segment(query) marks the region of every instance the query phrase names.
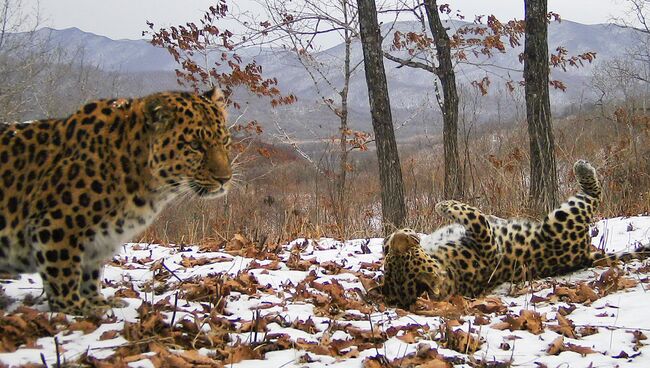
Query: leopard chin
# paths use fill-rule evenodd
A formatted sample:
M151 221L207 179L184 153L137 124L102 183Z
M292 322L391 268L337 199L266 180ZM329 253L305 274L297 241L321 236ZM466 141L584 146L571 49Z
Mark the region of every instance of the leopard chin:
M228 182L223 184L209 185L202 184L195 181L190 182L190 187L197 196L205 199L209 199L216 198L226 195L228 192Z

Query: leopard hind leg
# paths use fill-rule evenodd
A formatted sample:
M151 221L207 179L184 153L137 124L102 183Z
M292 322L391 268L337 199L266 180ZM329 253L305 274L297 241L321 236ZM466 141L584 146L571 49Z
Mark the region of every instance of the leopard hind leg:
M479 246L478 250L480 254L488 259L492 259L496 257L497 249L491 224L486 215L476 208L467 204L453 200L448 200L437 203L435 207L436 212L446 218L464 227L466 231L466 236L473 239Z

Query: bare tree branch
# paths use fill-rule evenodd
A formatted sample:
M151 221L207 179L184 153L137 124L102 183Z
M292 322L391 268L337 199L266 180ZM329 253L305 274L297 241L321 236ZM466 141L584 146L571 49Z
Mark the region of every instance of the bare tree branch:
M431 65L426 64L407 59L403 59L390 54L390 53L384 51L384 57L392 61L399 63L401 65L397 67L400 68L405 66L422 69L434 74L438 74L436 68Z

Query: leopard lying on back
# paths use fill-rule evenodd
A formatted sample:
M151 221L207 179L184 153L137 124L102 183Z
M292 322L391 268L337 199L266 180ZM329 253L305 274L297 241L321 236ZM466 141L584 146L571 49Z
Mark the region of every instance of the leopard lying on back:
M574 172L581 190L538 222L519 219L506 219L485 215L475 208L457 201L444 201L436 205L436 212L456 222L422 238L411 229L398 230L385 239L384 282L380 287L387 303L409 307L424 291L438 301L454 294L477 296L504 282L517 282L537 278L560 275L590 266L599 261L612 261L629 255L608 255L592 250L589 226L593 219L594 208L599 204L602 191L594 169L588 162L580 160L575 163Z

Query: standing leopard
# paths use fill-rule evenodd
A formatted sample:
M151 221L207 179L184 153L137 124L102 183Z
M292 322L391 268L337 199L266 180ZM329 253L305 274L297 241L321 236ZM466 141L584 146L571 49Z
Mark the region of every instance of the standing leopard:
M461 202L450 200L436 204L436 212L456 223L421 238L411 229L398 230L385 239L384 281L380 289L387 303L407 307L415 302L418 296L425 292L435 299L440 300L455 294L473 297L481 294L504 282L514 282L559 275L591 266L597 262L606 262L631 256L627 254L619 255L605 254L592 250L589 226L593 219L594 211L601 199L602 190L594 169L587 161L579 160L574 164L574 172L581 190L538 222L520 219L506 219L485 215L477 209Z
M52 119L0 125L0 162L2 166L0 185L0 273L39 273L42 278L50 309L71 314L87 314L121 302L106 300L101 294L101 271L105 262L116 253L119 246L147 227L170 201L181 194L191 192L202 197L219 197L227 192L232 174L229 159L230 136L227 128L225 98L220 90L216 89L201 95L184 92L165 92L134 99L100 100L88 103L66 119Z

